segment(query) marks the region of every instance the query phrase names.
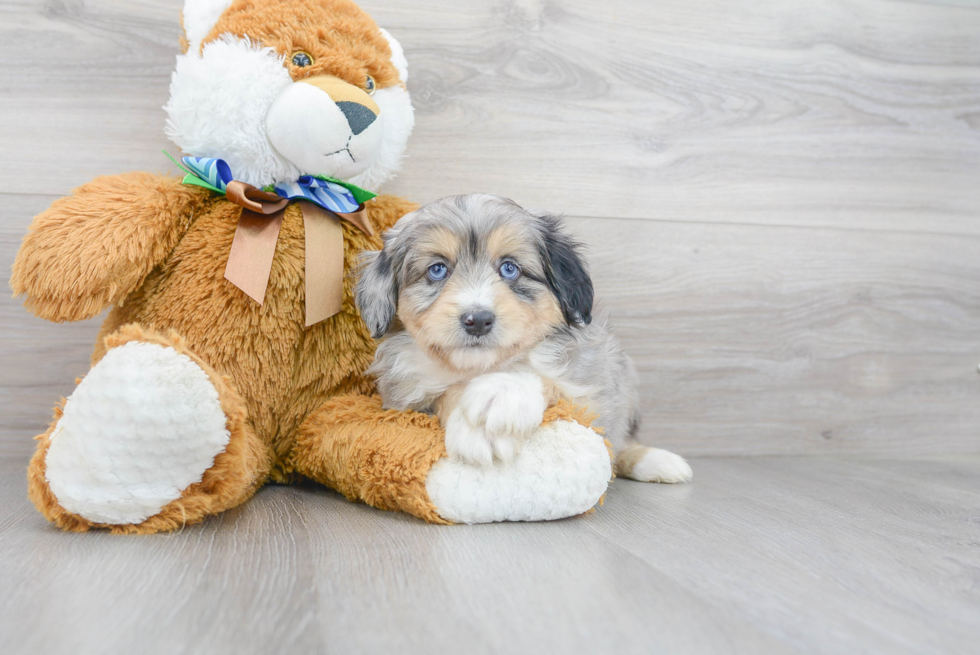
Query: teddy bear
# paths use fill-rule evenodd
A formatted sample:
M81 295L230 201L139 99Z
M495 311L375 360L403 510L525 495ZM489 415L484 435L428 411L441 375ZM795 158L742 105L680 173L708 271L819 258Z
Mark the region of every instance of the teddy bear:
M34 218L13 266L11 286L34 315L57 322L90 319L109 307L87 373L40 436L28 470L29 496L44 517L65 530L108 529L116 533L148 533L172 530L242 504L265 484L313 480L377 508L404 511L433 523L555 519L587 512L602 498L612 474L609 451L586 411L564 403L553 406L518 458L505 466L477 467L447 457L439 420L427 414L383 410L372 379L365 375L377 344L357 312L352 291L360 252L382 248L381 233L417 206L403 198L373 193L397 171L414 124L405 55L399 43L350 0L187 0L182 13L183 36L166 108L166 133L179 149L184 177L137 172L94 179Z

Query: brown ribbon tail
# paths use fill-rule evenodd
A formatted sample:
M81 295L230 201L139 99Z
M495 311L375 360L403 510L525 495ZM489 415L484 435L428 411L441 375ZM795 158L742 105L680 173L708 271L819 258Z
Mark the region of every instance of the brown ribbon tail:
M226 185L226 199L243 207L225 270L225 277L261 305L264 301L283 217L289 200L234 179ZM340 219L348 221L368 236L373 236L375 231L362 202L355 213L333 213L305 200L300 205L304 217L306 270L306 327L311 326L338 313L342 309L344 268L344 239Z
M259 303L263 303L275 253L277 241L285 210L282 208L277 211L266 214L254 212L244 207L234 237L224 276L229 281Z
M375 232L373 225L367 213L364 209L365 205L361 203L358 209L354 212L345 213L343 212L333 212L338 216L355 226L363 233L368 236L374 236Z
M344 261L344 245L343 230L338 216L310 202L299 202L304 217L305 243L306 327L311 326L336 314L341 310L343 297Z

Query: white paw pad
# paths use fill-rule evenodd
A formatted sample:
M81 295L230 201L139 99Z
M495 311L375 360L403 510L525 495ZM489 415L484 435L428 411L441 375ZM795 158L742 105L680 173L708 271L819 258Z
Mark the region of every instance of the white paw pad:
M201 480L204 472L213 465L214 458L226 448L230 437L217 391L206 374L193 360L168 347L148 343L130 342L109 351L89 373L70 397L53 432L46 458L46 477L51 490L63 508L99 524L137 524L159 512L165 505L179 498L184 489Z

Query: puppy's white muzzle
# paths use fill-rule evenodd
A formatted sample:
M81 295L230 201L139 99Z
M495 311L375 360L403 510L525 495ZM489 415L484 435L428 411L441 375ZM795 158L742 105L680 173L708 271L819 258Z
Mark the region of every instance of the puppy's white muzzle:
M367 93L333 76L318 76L295 82L285 87L276 98L266 116L267 135L272 146L280 155L301 170L347 180L366 171L375 160L381 148L384 129L383 117L378 106Z

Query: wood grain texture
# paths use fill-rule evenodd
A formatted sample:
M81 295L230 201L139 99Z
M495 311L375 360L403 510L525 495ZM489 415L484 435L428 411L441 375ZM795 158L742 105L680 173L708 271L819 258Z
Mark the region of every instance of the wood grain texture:
M980 7L946 3L863 0L715 3L704 0L610 0L599 7L588 1L499 0L490 2L367 0L363 5L403 41L412 66L410 83L419 119L405 171L390 189L424 201L460 191L489 190L575 215L979 233L980 95ZM178 0L126 2L63 0L19 0L3 3L0 30L0 83L7 93L0 111L0 140L8 151L0 172L15 193L61 193L99 173L165 168L162 112L176 48Z
M54 198L46 196L9 195L4 198L6 204L4 210L8 221L0 225L0 270L4 271L4 286L7 292L0 295L0 332L3 336L3 344L0 348L0 454L32 452L34 445L31 437L43 431L51 419L54 403L71 393L75 386L75 380L88 372L90 357L102 318L71 324L54 324L30 315L17 299L12 298L6 282L13 261L30 218L47 207Z
M697 0L574 2L531 0L479 3L393 3L372 1L396 35L404 34L414 67L413 92L421 118L409 165L396 184L428 199L465 189L493 190L532 205L553 207L574 215L945 231L978 233L980 152L980 6L870 0L819 2L772 0L726 3Z
M269 487L244 507L176 534L141 537L62 533L44 523L25 500L22 458L0 458L0 630L8 653L260 653L277 652L658 653L916 653L932 655L971 652L980 637L980 593L974 583L980 564L976 518L980 509L980 458L915 462L810 457L695 459L695 482L671 487L616 480L604 506L590 515L553 523L439 527L351 503L324 489Z
M620 220L571 219L569 225L590 250L597 296L609 309L618 335L640 370L643 411L641 440L686 454L888 453L907 456L980 451L980 256L980 239L974 237L762 226L701 224Z

